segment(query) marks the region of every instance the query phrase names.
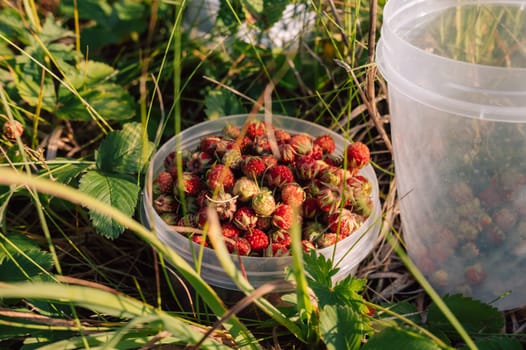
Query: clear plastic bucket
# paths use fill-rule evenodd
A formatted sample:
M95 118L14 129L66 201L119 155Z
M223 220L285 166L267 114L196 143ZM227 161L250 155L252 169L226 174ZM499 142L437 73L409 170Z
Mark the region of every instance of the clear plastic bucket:
M492 302L501 309L512 309L526 304L526 166L526 2L508 0L464 1L460 0L424 1L390 0L384 8L382 33L377 50L377 65L388 83L393 144L403 231L409 254L435 287L442 293L462 293L486 302Z
M335 281L340 280L352 273L358 265L372 250L377 239L381 222L381 209L377 179L373 167L369 165L362 169L361 174L368 178L372 187L373 211L361 227L351 235L335 245L317 251L328 258L334 257L333 263L341 270L333 277ZM143 194L141 219L143 224L150 228L154 228L160 239L179 254L189 263L196 267L200 265L201 277L211 285L229 290L237 290L236 286L223 270L212 248L204 248L202 261L198 262L195 258L200 247L185 236L173 231L160 217L153 208L151 200L146 189ZM185 130L168 141L159 149L152 160L146 181L145 189L152 184L153 177L163 169L163 161L168 154L176 149L176 144L182 149L194 149L205 135L218 135L227 123L242 127L248 115L235 115L201 123ZM240 259L249 281L253 286L258 287L267 282L286 278L286 268L292 266L292 260L290 256L280 257L258 257L242 256ZM336 147L335 154L343 155L344 149L348 143L342 136L314 123L295 118L273 115L272 124L279 129L283 129L292 133L305 133L315 136L330 134L335 141ZM240 268L239 259L236 255L232 260ZM255 115L256 118L263 119L263 115Z

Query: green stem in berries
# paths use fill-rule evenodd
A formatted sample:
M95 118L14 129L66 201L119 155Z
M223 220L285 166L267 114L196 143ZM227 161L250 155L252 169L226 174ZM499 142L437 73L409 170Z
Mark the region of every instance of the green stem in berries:
M104 204L87 194L66 185L8 169L0 169L0 184L7 185L18 185L25 186L35 191L55 196L98 212L103 213L130 230L162 254L194 288L218 318L227 312L227 308L212 287L206 283L184 259L160 240L154 232L147 229L142 225L117 209L109 205ZM235 316L225 322L224 328L232 334L237 343L248 344L250 348L258 349L257 339Z
M397 239L393 236L391 232L387 232L386 238L401 260L417 281L423 288L437 306L455 329L464 341L467 347L474 350L478 348L458 319L452 312L436 291L434 289L422 273L411 260L402 248Z

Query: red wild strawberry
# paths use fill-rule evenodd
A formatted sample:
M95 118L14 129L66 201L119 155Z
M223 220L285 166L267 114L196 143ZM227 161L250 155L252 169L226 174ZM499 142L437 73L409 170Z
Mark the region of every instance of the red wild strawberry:
M272 217L270 216L258 216L257 219L256 225L255 227L259 229L264 231L268 231L271 227L272 223Z
M185 169L190 172L198 174L206 171L211 165L213 161L213 156L205 152L198 151L193 153L186 159L185 164Z
M273 232L271 236L273 244L274 243L280 244L288 248L291 244L291 239L290 235L288 231L283 229L278 229L277 231Z
M335 148L335 143L333 138L329 135L321 135L317 137L316 137L314 141L314 144L319 146L322 150L324 154L331 154L334 152Z
M278 188L288 183L292 183L294 180L294 176L292 172L288 166L284 165L277 165L268 169L265 175L265 179L268 186L272 188L276 187Z
M322 160L323 156L323 151L321 147L315 144L313 144L313 146L311 150L307 155L317 160Z
M368 147L363 143L358 141L353 143L352 143L347 146L347 153L346 155L349 169L354 172L356 172L368 164L370 160L370 151Z
M260 120L250 120L249 122L248 120L247 130L246 132L249 137L253 139L259 136L262 136L266 134L266 126L264 122Z
M294 208L301 206L305 200L306 196L305 190L298 184L294 182L290 182L285 184L281 186L281 201L284 203L289 205Z
M204 228L208 221L207 214L207 208L205 207L201 208L200 208L195 216L195 220L197 227L202 228Z
M173 183L174 181L172 176L169 172L165 171L159 173L155 181L158 186L161 193L168 194L173 193Z
M323 186L316 192L315 197L319 209L323 211L328 213L336 211L340 207L342 200L341 196L338 189L331 187Z
M214 155L215 152L218 146L218 145L223 139L222 137L213 135L203 137L200 141L199 148L200 151L210 154L208 155Z
M191 238L193 242L194 242L199 245L204 245L202 246L208 247L208 243L203 235L195 234L191 236Z
M316 239L316 244L318 248L323 248L331 246L335 244L338 240L338 235L335 233L325 233Z
M275 137L278 144L284 144L290 142L291 138L291 137L290 133L282 129L276 129L274 132Z
M268 247L269 243L269 239L267 235L262 231L256 228L253 228L246 233L245 237L248 241L250 245L252 251L260 251Z
M232 221L239 229L243 230L247 230L255 227L258 220L256 214L252 208L245 206L238 208L234 214L233 221Z
M299 155L305 155L309 154L312 150L313 146L313 141L311 136L307 134L303 133L299 133L301 134L296 134L292 136L290 141L289 142L292 146L295 152Z
M307 197L303 203L302 208L302 215L304 218L313 219L317 214L319 209L318 206L317 201L315 198L311 197Z
M271 154L264 154L266 155L262 155L261 157L266 165L266 167L267 169L274 166L278 164L278 160Z
M328 215L328 226L329 230L338 234L342 237L346 237L355 231L361 225L362 221L362 217L354 213L347 209L344 208Z
M294 211L292 207L286 204L281 204L277 205L272 216L272 224L278 228L286 230L290 229L292 227L294 218Z
M166 169L171 169L174 165L176 162L176 152L171 152L164 158L163 162L165 170Z
M227 238L229 238L231 239L239 236L240 234L240 230L232 223L228 222L221 224L222 235Z
M301 157L297 157L295 162L296 168L296 172L299 179L306 180L311 180L315 178L320 170L319 164L314 158L307 156L303 156Z
M188 172L183 172L181 181L176 178L173 185L174 193L183 193L189 196L197 196L201 190L201 185L202 183L200 178L198 175Z
M272 151L269 139L266 135L262 136L258 136L254 138L252 145L254 153L259 155L268 154L272 153Z
M275 211L276 205L274 197L271 191L266 190L262 190L257 194L253 197L251 202L252 208L255 211L256 215L265 216L270 216Z
M257 156L247 156L241 165L241 170L244 175L250 179L256 179L260 177L266 169L267 165L261 157Z
M301 243L302 243L302 247L304 252L308 253L315 250L316 248L316 246L311 241L307 240L302 240Z
M234 237L236 238L229 239L225 239L226 246L230 253L245 256L250 254L251 250L250 244L247 239L240 237Z
M272 256L276 257L289 256L290 254L290 252L289 247L279 243L272 243L271 248L272 246Z
M231 190L234 184L234 174L230 168L222 164L214 164L209 170L206 175L206 183L210 190L215 191L222 188L227 192Z
M11 140L15 140L17 137L21 137L22 136L24 131L24 127L20 122L16 120L11 120L13 121L7 120L9 121L6 121L3 127L3 133L7 138Z

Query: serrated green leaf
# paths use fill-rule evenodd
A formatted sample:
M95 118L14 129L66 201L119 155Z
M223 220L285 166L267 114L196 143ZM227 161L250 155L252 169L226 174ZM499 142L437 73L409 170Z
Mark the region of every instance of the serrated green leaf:
M98 149L96 156L97 167L103 171L124 174L135 174L139 173L147 162L153 150L154 145L150 142L144 144L142 127L140 123L126 123L120 131L111 132L103 141Z
M53 265L53 261L50 254L40 249L34 242L22 235L18 234L8 234L5 239L0 239L0 281L7 282L11 282L24 281L32 278L50 270Z
M520 341L511 335L504 335L500 336L491 336L487 338L479 339L475 340L475 344L476 344L479 350L522 350L523 347Z
M391 311L411 320L416 323L420 323L421 318L415 305L406 301L402 301L395 304L383 305L383 306ZM379 316L382 318L388 318L390 319L394 317L387 313L384 313ZM404 323L401 320L400 323Z
M68 77L69 80L76 89L81 90L86 86L102 83L114 76L115 72L114 68L106 64L101 62L90 61L82 61L77 65L77 69L74 74Z
M328 350L351 349L358 349L365 334L365 328L358 314L350 307L338 305L325 305L320 311L319 317L321 337L327 347Z
M504 314L495 308L489 305L465 296L459 295L450 295L443 298L444 301L468 333L472 334L489 333L499 333L504 326ZM427 319L429 326L441 330L453 339L460 339L457 332L434 303L429 306Z
M239 101L234 94L220 90L211 90L205 98L205 111L207 115L210 120L218 118L222 116L232 115L246 113L246 110Z
M110 205L120 210L127 215L132 216L135 210L137 203L140 189L133 178L122 175L111 174L107 174L97 171L89 171L83 175L80 181L79 190L96 198L103 203ZM99 233L108 238L113 239L117 238L123 232L125 228L117 222L110 218L108 215L90 210L90 217L94 226Z
M431 340L417 333L401 328L386 328L379 333L374 335L366 342L362 348L362 350L378 350L393 349L416 350L437 350L441 348Z

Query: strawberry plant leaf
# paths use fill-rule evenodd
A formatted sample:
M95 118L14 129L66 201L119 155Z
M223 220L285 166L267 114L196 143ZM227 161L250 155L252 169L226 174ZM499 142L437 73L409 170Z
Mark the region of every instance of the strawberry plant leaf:
M222 116L239 114L246 113L246 108L244 108L237 98L231 93L220 90L211 90L205 98L205 111L209 119L215 119Z
M319 317L321 338L327 347L328 350L349 349L358 349L365 334L363 323L361 321L360 316L351 307L339 305L325 305L320 311Z
M154 148L153 143L148 142L144 145L142 127L140 123L125 123L122 130L112 132L101 142L96 155L96 163L98 168L106 172L110 172L122 174L136 174L141 171L149 158Z
M4 237L0 238L0 281L5 282L13 282L26 281L42 274L52 268L53 262L51 255L43 250L31 240L20 234L9 234Z
M479 350L520 350L524 349L519 340L508 335L503 335L501 336L491 336L486 338L480 339L476 339L475 342ZM469 349L466 347L462 349L465 350Z
M362 350L378 350L393 349L416 350L437 350L441 348L431 340L423 336L408 329L388 327L384 329L379 333L372 336L362 348Z
M495 308L489 305L465 296L459 295L449 295L442 298L469 334L494 333L500 333L504 325L504 314ZM456 331L437 306L433 302L428 309L427 323L431 327L440 330L449 336L453 340L460 340Z
M103 173L99 171L92 170L84 174L80 181L79 189L83 192L92 196L103 203L110 205L120 210L127 215L131 216L134 212L137 204L140 188L136 183L133 178L123 175ZM90 210L90 217L94 226L99 233L108 238L113 239L117 238L124 230L123 226L103 213Z

